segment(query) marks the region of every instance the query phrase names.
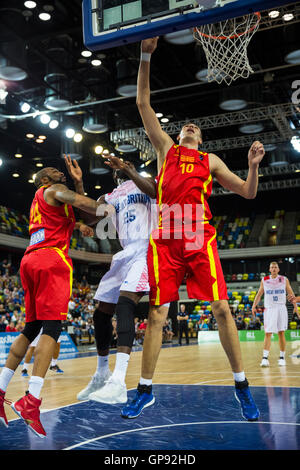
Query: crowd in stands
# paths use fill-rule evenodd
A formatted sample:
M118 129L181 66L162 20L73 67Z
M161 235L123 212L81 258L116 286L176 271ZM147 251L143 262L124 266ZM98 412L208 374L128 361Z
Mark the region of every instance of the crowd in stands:
M93 315L96 305L94 298L95 287L90 286L85 275L79 281L74 279L72 297L69 303L69 311L66 320L63 324L63 329L68 332L76 345L89 344L94 344L94 334ZM18 273L18 267L12 266L9 260L5 259L0 262L0 332L21 332L25 325L25 314L24 293ZM256 292L251 290L241 292L235 291L228 291L229 305L238 330L258 330L263 329L263 308L257 308L256 316L252 314L252 305ZM189 315L188 324L189 337L197 339L198 331L218 330L217 323L212 313L210 302L199 301L194 303L192 309L187 309ZM140 318L135 318L136 335L134 345L142 345L147 325L147 314ZM174 333L177 329L169 317L163 328L163 343L172 342ZM116 319L113 318L113 337L111 346L116 347L117 340ZM300 320L295 316L292 320L296 324L295 328L300 328Z

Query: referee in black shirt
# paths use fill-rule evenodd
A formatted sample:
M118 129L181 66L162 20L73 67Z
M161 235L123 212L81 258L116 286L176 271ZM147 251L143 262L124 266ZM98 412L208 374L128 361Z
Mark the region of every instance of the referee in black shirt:
M177 318L178 322L179 340L179 345L181 345L183 331L185 334L186 344L188 345L189 344L188 327L188 320L189 316L185 310L186 308L185 304L181 304L180 307L180 312L178 312Z

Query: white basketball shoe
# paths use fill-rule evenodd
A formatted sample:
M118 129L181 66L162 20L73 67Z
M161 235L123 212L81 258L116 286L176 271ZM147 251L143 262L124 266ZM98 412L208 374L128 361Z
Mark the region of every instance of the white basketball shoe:
M286 362L284 358L279 358L278 363L279 366L286 366Z
M97 390L89 395L89 400L91 400L103 403L109 404L126 403L127 401L127 390L126 385L117 380L110 376L103 388Z
M270 366L269 361L268 359L264 358L263 358L260 364L261 367L268 367Z
M109 370L109 373L103 376L99 374L95 374L92 378L87 387L78 393L77 398L79 401L88 400L91 393L95 392L105 386L106 381L111 377L111 373Z

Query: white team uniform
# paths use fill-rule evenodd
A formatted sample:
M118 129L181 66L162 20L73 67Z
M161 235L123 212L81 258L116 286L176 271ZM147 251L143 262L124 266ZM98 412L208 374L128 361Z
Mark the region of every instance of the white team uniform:
M278 333L278 331L285 331L288 326L288 314L286 306L286 277L279 275L274 279L270 276L266 276L263 280L264 292L264 328L265 332L270 333Z
M102 278L95 294L94 299L108 303L116 304L118 301L120 290L132 292L149 292L147 261L147 254L150 235L155 222L155 212L153 209L156 201L150 198L139 190L135 184L130 180L123 183L112 191L114 192L105 195L105 201L109 204L113 205L115 209L115 214L113 217L113 223L118 234L119 240L123 250L114 255L111 264L110 269Z

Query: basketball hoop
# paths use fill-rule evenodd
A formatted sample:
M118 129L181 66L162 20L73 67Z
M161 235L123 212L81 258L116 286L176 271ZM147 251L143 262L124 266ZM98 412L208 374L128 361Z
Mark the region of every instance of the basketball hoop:
M194 37L202 46L205 53L208 65L208 69L207 78L208 82L217 81L220 85L223 81L228 85L238 78L248 78L253 71L249 63L247 52L248 45L252 37L259 27L261 16L258 12L238 18L228 19L224 21L212 24L206 24L194 28Z

